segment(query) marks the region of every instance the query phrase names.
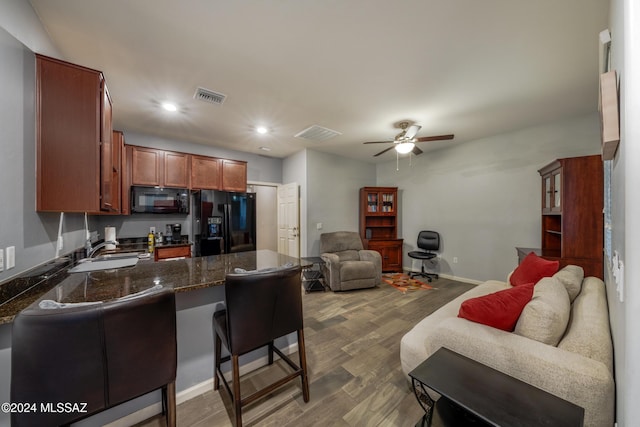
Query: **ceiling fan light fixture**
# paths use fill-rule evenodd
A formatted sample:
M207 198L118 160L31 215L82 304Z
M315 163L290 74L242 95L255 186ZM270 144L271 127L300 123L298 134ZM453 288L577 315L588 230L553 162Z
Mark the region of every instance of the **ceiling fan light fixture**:
M415 145L413 142L402 142L398 144L396 144L395 149L398 153L402 154L406 154L411 152L414 149Z

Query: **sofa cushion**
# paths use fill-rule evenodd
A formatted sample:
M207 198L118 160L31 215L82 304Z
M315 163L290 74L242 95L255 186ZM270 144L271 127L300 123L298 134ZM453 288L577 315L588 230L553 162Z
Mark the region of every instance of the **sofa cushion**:
M574 265L568 265L563 268L553 275L553 277L559 280L565 287L572 303L581 290L582 283L584 278L584 271L582 267Z
M514 328L523 309L527 303L531 300L533 293L534 283L523 285L503 290L483 296L466 300L461 304L458 316L474 322L511 332Z
M536 283L544 277L549 277L558 271L559 265L559 261L550 261L537 256L534 252L530 252L513 272L509 278L511 285L514 286L530 283Z
M359 251L355 250L346 250L344 251L336 252L336 255L338 255L340 262L351 261L360 261L360 256Z
M551 345L556 346L564 334L567 326L570 314L570 306L569 297L564 285L557 280L551 277L547 277L542 279L535 285L531 301L524 306L513 333Z
M363 279L367 279L374 278L376 272L375 267L372 262L366 261L346 261L341 263L340 270L340 280L343 282L351 280Z
M584 280L581 291L572 304L570 320L566 332L557 347L603 363L612 373L613 369L613 352L610 331L608 311L605 287L603 281L594 277L589 277Z

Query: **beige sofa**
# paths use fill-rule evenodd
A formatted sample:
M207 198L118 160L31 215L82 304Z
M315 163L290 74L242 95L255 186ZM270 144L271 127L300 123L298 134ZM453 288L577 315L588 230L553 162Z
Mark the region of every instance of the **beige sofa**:
M540 280L534 288L533 298L524 308L513 332L507 332L457 317L460 305L465 300L509 288L508 282L488 281L477 286L426 317L402 338L400 352L402 368L406 375L439 348L445 347L585 408L584 426L612 426L614 422L614 407L615 389L613 375L613 352L604 282L594 277L583 278L582 267L567 266L552 277Z

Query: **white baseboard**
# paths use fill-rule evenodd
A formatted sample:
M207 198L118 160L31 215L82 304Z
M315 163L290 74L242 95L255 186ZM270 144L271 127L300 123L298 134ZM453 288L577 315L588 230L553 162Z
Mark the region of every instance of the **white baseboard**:
M162 406L161 402L157 402L119 419L105 425L104 427L128 427L162 413ZM176 404L178 405L213 389L213 377L191 387L176 393ZM264 366L268 363L268 356L266 355L239 367L241 376ZM281 350L285 354L289 355L298 351L298 344L296 342ZM230 369L224 372L225 376L230 373ZM278 356L274 353L274 357L277 361Z

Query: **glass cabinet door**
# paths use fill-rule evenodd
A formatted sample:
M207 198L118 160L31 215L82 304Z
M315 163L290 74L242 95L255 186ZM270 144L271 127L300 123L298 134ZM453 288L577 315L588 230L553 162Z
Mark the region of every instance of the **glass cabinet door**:
M375 213L379 211L378 208L378 193L367 193L367 212L371 213Z
M557 209L558 211L561 207L561 177L560 173L556 173L553 175L554 181L554 201L553 208Z
M545 211L550 210L551 206L551 196L552 192L551 183L551 176L546 176L543 180L544 184L543 193L544 191L543 211Z
M381 212L386 213L393 213L395 210L395 205L394 194L392 193L383 193L381 194L382 198L382 207Z

